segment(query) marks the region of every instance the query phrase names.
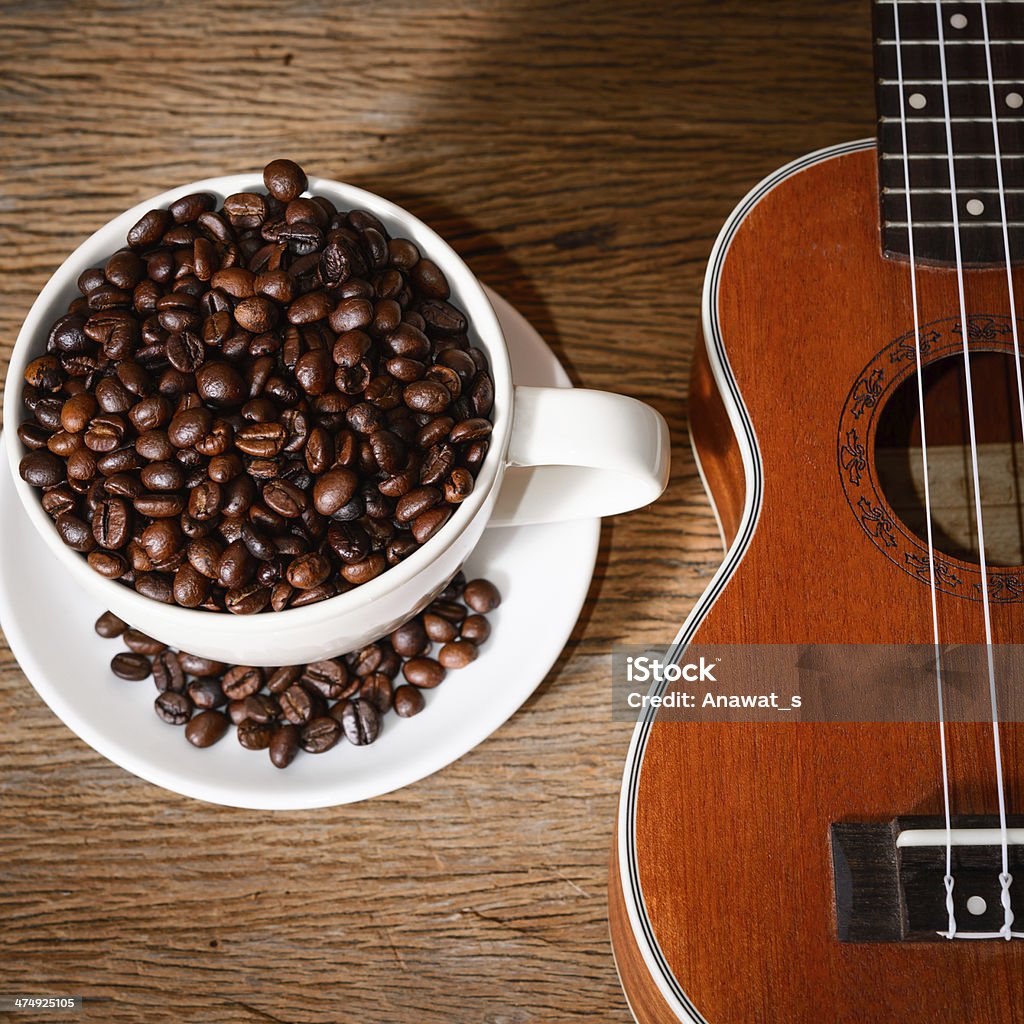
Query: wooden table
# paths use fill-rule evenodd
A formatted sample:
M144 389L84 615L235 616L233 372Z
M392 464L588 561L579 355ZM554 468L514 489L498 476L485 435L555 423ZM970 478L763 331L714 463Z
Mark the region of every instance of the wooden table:
M52 270L85 235L128 205L185 180L261 168L271 156L291 155L313 173L355 182L404 204L447 236L476 272L515 303L546 336L579 385L616 390L653 403L673 426L674 466L669 491L656 506L607 523L587 607L558 665L521 712L479 748L440 774L392 796L323 812L271 814L222 809L164 793L106 762L67 730L36 697L6 647L0 654L4 730L0 754L0 994L30 990L92 997L83 1019L101 1022L622 1022L630 1020L609 952L605 876L629 725L611 721L609 652L613 642L669 640L720 559L718 536L687 445L685 392L705 261L719 225L745 191L774 167L813 148L872 133L868 5L861 2L599 3L166 3L37 1L0 10L0 345L5 361L24 314Z

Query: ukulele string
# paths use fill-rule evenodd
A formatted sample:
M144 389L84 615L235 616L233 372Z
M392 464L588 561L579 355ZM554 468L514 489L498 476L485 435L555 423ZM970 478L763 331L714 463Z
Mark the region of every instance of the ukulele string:
M894 35L902 144L902 156L908 237L908 249L915 346L916 373L926 526L930 596L932 620L944 812L946 836L944 887L946 895L945 902L948 918L947 939L953 939L957 931L953 894L954 880L952 872L952 841L948 757L944 711L944 695L937 602L937 591L928 458L918 295L911 193L910 168L900 25L900 5L898 1L893 5L895 31Z
M1024 439L1024 383L1021 376L1020 350L1009 236L1009 225L1003 176L1001 146L999 134L995 88L986 0L981 1L982 26L987 73L998 193L1014 353L1022 432ZM1001 899L1004 911L1004 922L1000 933L1009 940L1014 915L1011 908L1009 890L1012 879L1009 871L1005 812L1003 808L1003 792L1000 784L1000 818L1002 846ZM993 702L993 729L996 764L1000 779L1002 775L1001 756L994 688L990 696Z
M999 933L1008 940L1013 936L1010 930L1013 918L1009 900L1009 886L1012 879L1008 871L1007 830L997 700L993 654L991 621L977 442L969 345L969 324L967 316L953 141L941 0L934 0L938 43L949 178L953 235L961 329L975 512L977 523L978 551L991 711L1001 838L1002 870L1000 874L1001 900L1004 910L1004 923Z

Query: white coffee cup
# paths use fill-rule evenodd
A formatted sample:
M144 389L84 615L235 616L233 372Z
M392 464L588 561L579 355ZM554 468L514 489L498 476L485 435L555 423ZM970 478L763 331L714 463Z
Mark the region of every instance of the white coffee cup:
M326 179L310 179L310 191L330 199L339 209L366 209L378 217L393 237L408 237L442 269L451 287L452 301L469 317L471 342L487 352L494 384L493 430L490 447L471 494L433 538L403 561L359 587L313 605L246 616L184 608L155 601L94 572L82 555L65 546L40 502L40 492L22 480L17 467L27 451L16 434L26 414L20 398L26 364L44 352L49 328L78 294L77 279L83 270L103 264L109 255L125 245L126 234L144 213L193 192L211 192L221 199L236 192L263 190L259 174L212 177L167 191L117 216L80 245L52 276L27 314L12 353L3 408L4 444L24 511L53 553L67 569L70 586L79 587L90 600L164 643L199 655L232 663L271 665L303 663L347 652L382 636L425 607L460 568L487 526L528 524L617 514L648 504L662 494L668 478L670 449L666 422L655 410L631 398L593 390L520 387L513 384L505 338L482 286L459 256L432 230L399 206L362 189Z

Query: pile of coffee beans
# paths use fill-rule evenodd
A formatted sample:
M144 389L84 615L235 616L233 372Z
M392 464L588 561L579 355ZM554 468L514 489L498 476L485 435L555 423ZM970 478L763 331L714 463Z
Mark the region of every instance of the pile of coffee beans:
M423 691L440 685L449 669L460 669L473 662L492 631L486 615L500 604L500 593L492 583L481 578L467 583L461 573L426 610L379 641L345 656L304 665L284 666L271 669L221 663L172 649L129 626L108 610L94 624L100 637L119 637L129 650L116 654L110 663L113 673L124 680L143 680L151 676L159 692L153 707L163 722L184 727L186 737L195 747L208 747L222 739L234 724L239 743L248 750L267 750L274 766L285 769L300 750L315 754L327 751L344 739L358 746L372 743L379 737L383 716L392 710L401 717L413 717L425 707Z
M383 224L368 211L340 211L324 196L305 196L307 175L290 160L275 160L263 170L267 192L238 193L219 203L213 194L195 193L148 212L128 233L127 246L79 277L80 295L50 329L46 352L27 366L22 397L29 415L17 431L28 452L19 464L22 478L37 488L63 542L84 555L95 571L162 603L243 614L300 606L330 597L373 579L431 540L471 491L488 449L494 388L484 353L469 343L467 316L452 304L446 275L409 238L390 238Z

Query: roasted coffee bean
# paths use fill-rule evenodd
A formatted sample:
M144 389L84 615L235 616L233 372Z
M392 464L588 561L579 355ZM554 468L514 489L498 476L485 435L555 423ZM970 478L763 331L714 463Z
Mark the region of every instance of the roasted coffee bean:
M88 553L87 560L90 567L99 574L109 579L116 579L126 575L131 569L127 559L118 553L100 550L93 550Z
M67 512L58 516L54 523L63 542L76 551L83 553L87 553L95 547L96 543L89 525L73 513Z
M287 571L288 582L298 590L309 590L323 583L331 573L331 565L325 556L312 552L297 557L290 564Z
M370 675L363 679L358 694L360 701L364 701L372 705L381 716L391 709L393 698L393 691L391 679L388 675L378 672Z
M228 667L225 663L184 652L179 652L179 660L183 669L188 675L205 678L211 678L221 675Z
M169 211L176 223L181 224L193 223L203 212L214 210L216 204L216 197L209 193L191 193L172 202L169 207Z
M269 747L274 730L274 726L268 723L261 723L248 718L237 724L237 737L241 746L249 750L263 750ZM248 712L248 700L245 707Z
M127 680L138 681L147 678L151 673L151 665L148 658L140 654L123 652L114 656L111 661L111 669L118 677Z
M332 523L328 530L327 541L336 556L344 563L349 564L361 561L367 557L371 548L371 539L365 530L357 524L349 522L342 523Z
M402 657L411 658L421 654L429 647L429 640L421 619L415 618L410 620L392 632L389 638L395 651Z
M476 579L467 583L463 593L463 600L474 611L481 614L489 613L499 606L501 599L500 594L494 584L485 579Z
M407 406L417 412L435 414L443 412L451 402L451 395L443 385L434 381L422 380L407 385L403 392L403 400Z
M241 700L257 692L262 688L264 681L264 673L261 668L248 666L232 666L224 676L222 682L222 687L226 697L230 700Z
M66 477L66 471L64 462L49 451L41 449L30 453L22 458L19 465L19 472L22 478L33 487L41 488L53 486L63 481Z
M248 389L242 376L231 364L221 361L211 361L203 364L196 372L196 385L200 396L207 402L216 407L228 407L238 405L248 397Z
M170 690L166 690L158 695L154 702L154 707L157 714L163 721L169 724L180 726L188 723L191 718L194 708L193 702L187 694Z
M395 515L399 522L408 523L442 501L442 494L437 488L425 486L409 492L399 500L396 509Z
M263 175L264 184L273 197L283 203L288 203L298 198L308 185L306 175L300 166L290 160L280 158L272 161L264 168Z
M359 585L377 577L386 570L387 566L386 558L382 552L375 552L360 561L341 566L341 574L349 584Z
M270 693L277 694L282 693L299 680L302 674L302 666L283 666L273 670L267 677L266 688Z
M234 228L248 229L260 227L267 214L266 202L264 196L258 193L245 192L231 195L224 200L223 209L224 214Z
M471 494L474 486L474 478L468 470L461 467L454 468L445 482L443 492L445 500L450 504L459 504Z
M312 720L302 727L300 734L300 745L305 752L316 754L322 753L332 748L338 743L342 736L342 726L334 718L327 716L320 716Z
M238 726L246 720L246 706L244 700L229 701L226 707L226 712L232 725Z
M270 599L270 592L268 588L256 583L252 583L228 590L225 596L225 608L233 614L246 615L259 613L266 607Z
M150 572L137 575L134 584L136 591L149 599L169 604L173 603L173 593L170 578L162 573L154 572Z
M469 640L460 638L443 645L438 653L437 661L446 669L461 669L477 659L478 650L475 644Z
M318 692L327 699L336 700L353 692L356 684L350 685L348 670L344 662L338 659L331 659L309 664L305 666L301 679L304 684Z
M185 731L186 737L193 746L200 748L208 747L219 741L226 733L230 723L228 718L218 710L208 709L202 711L190 720L186 726Z
M401 685L394 691L393 704L395 713L404 718L412 717L422 711L425 705L425 700L421 691L418 687L410 685Z
M458 626L448 619L427 610L423 615L422 619L425 631L432 642L445 643L455 639L459 634Z
M358 477L351 469L334 469L317 478L313 491L313 502L317 512L325 516L333 516L350 501L358 485Z
M266 694L258 693L245 698L245 711L246 717L249 721L264 724L272 724L279 718L280 712L278 703L271 697Z
M467 617L462 624L460 635L464 640L470 641L478 646L486 642L490 635L491 629L489 622L483 615L475 614Z
M282 725L275 729L271 738L269 749L270 758L273 765L280 769L287 768L293 761L299 748L300 740L300 731L297 725L289 724Z
M135 628L130 626L122 636L122 640L129 649L135 652L151 656L157 655L166 650L167 645Z
M208 598L211 587L210 580L198 571L190 564L186 563L176 570L172 586L175 603L185 608L196 608L203 604Z
M424 544L441 529L452 515L452 508L446 505L433 508L421 514L414 519L411 526L412 533L417 543Z
M189 683L186 691L195 706L201 709L217 708L223 706L227 701L219 681L216 679L198 678Z
M176 692L182 692L185 688L185 677L177 656L173 651L165 650L155 656L152 663L152 673L157 689L163 691L172 690Z
M128 232L127 237L128 244L134 249L147 248L159 242L162 236L172 223L172 217L168 210L157 209L148 211Z
M410 659L406 662L402 670L405 678L408 682L421 688L434 688L442 682L446 674L446 670L436 659L421 656Z
M286 440L286 430L279 422L250 423L235 432L235 444L237 448L246 454L256 457L267 459L276 456L282 449Z
M286 519L294 519L302 515L307 508L308 500L303 490L286 480L279 479L270 481L263 489L263 500L271 510Z
M114 638L120 636L127 629L127 624L111 611L106 611L100 615L95 624L95 632L100 636L106 638Z
M288 722L298 725L303 725L314 717L318 706L310 692L304 686L294 683L278 694L277 699L281 714Z
M340 716L340 724L347 739L354 745L359 746L371 744L378 738L380 730L380 717L377 709L371 701L358 699L342 701Z

